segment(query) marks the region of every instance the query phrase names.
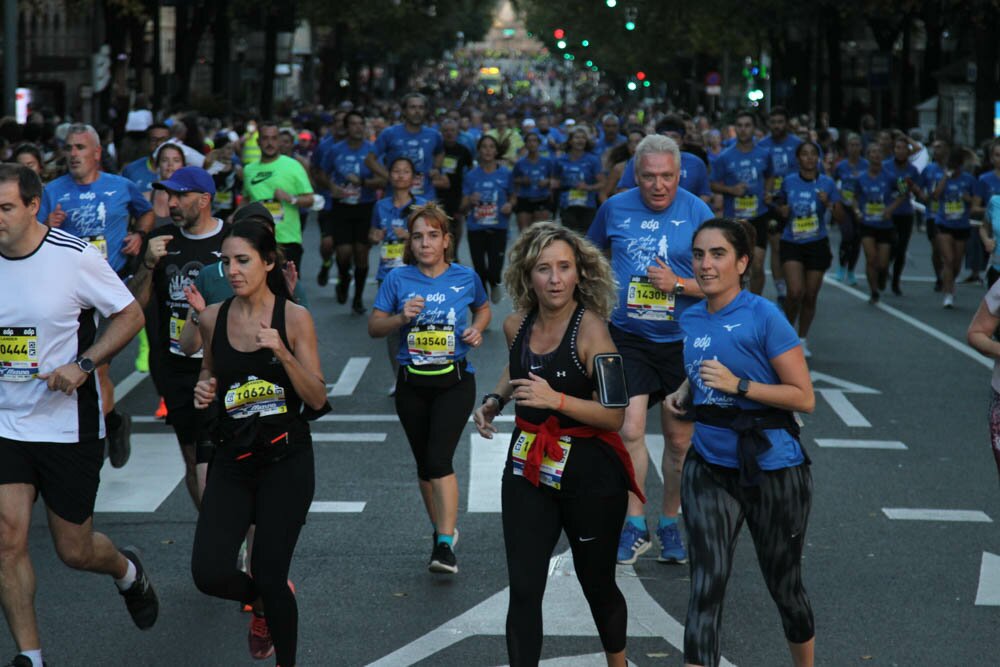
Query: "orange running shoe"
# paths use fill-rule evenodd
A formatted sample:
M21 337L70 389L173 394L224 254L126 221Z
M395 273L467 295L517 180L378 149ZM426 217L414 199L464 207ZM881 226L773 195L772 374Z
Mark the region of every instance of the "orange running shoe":
M159 404L154 414L154 419L162 420L166 418L168 414L168 411L163 397L160 397Z
M251 657L258 660L265 659L273 655L274 651L273 641L265 617L254 614L251 618L248 635L248 644Z

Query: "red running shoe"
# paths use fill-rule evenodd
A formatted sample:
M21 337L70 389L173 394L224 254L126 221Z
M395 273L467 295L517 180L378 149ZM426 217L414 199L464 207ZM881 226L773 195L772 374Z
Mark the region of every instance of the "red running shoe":
M159 404L154 414L154 418L160 420L167 418L168 411L163 397L160 397Z
M267 623L266 618L252 614L248 635L248 644L251 657L258 660L269 658L274 654L274 650L273 641Z

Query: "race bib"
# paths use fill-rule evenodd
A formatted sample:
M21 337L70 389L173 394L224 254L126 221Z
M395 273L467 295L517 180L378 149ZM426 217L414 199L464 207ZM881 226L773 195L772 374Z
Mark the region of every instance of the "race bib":
M780 191L783 181L783 176L777 176L773 178L772 191L776 193Z
M496 203L490 202L476 205L474 214L476 219L477 224L486 226L498 224L497 209Z
M442 172L446 174L451 174L455 173L458 165L458 161L456 157L445 156L443 160L442 167Z
M103 235L82 237L82 239L100 251L104 259L108 260L108 254L107 241Z
M417 366L443 364L451 363L454 359L456 342L454 325L444 325L430 324L428 325L418 325L411 328L407 335L407 346L412 364Z
M394 264L402 264L405 243L401 242L397 242L395 243L383 243L381 247L381 258L383 262Z
M881 202L866 202L865 206L864 213L866 219L877 219L881 220L885 210L885 205Z
M231 190L227 191L223 191L217 192L214 201L215 205L218 210L225 210L233 207L234 198Z
M539 476L540 483L558 490L561 486L564 469L571 450L571 437L564 436L560 439L559 444L563 451L562 461L554 461L547 456L543 455ZM536 434L521 431L512 448L512 470L515 475L522 476L529 451L535 440Z
M224 399L224 405L228 416L238 419L249 417L256 414L262 417L287 413L284 389L280 386L250 375L244 384L235 383L226 393Z
M425 190L425 185L424 174L414 174L413 181L413 185L411 188L411 194L416 195L423 195Z
M345 204L354 205L359 202L361 193L361 186L354 184L348 183L341 187L344 191L345 196L341 199L341 203Z
M810 236L819 232L819 218L814 214L812 215L792 218L792 228L793 236Z
M758 206L756 195L749 195L735 197L735 216L738 218L746 218L755 217Z
M849 189L846 189L841 191L843 201L846 205L850 205L854 203L855 197L855 192Z
M284 211L282 202L273 200L268 200L263 202L268 211L270 212L276 225L280 223L284 217Z
M945 218L951 220L958 220L965 216L965 202L961 200L946 200L944 203Z
M631 318L659 321L671 321L675 319L675 298L673 293L669 293L659 289L652 285L647 276L632 276L629 282L627 296L627 316Z
M24 382L32 379L39 373L37 331L36 327L1 327L0 332L0 381Z
M568 193L568 206L586 206L588 202L588 197L589 193L585 190L579 189L571 189Z

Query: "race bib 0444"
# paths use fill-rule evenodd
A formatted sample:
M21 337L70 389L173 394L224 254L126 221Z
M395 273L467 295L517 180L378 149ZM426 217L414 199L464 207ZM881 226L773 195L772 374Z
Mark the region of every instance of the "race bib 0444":
M6 381L19 382L31 380L38 374L39 370L37 329L33 327L0 327L0 381Z

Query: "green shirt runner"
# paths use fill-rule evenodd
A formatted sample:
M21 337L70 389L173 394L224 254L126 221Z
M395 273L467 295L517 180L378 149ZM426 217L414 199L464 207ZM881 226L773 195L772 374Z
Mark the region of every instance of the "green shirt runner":
M296 159L281 155L271 162L256 161L244 167L244 179L243 194L250 201L258 201L264 204L274 219L276 227L276 239L279 244L302 244L302 235L299 209L289 203L276 201L273 197L276 190L280 189L293 196L313 194L311 183L303 166Z

